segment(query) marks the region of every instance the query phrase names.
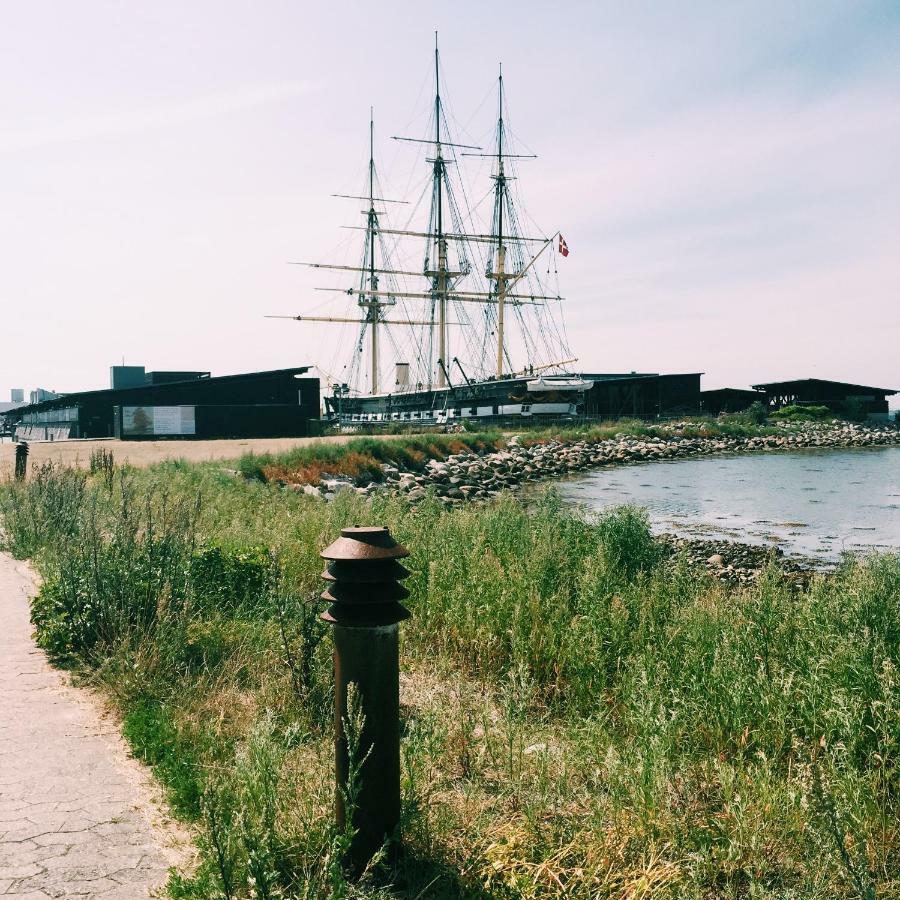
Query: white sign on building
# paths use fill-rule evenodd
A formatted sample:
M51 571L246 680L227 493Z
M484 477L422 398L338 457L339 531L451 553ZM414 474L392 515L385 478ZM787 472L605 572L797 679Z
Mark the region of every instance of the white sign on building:
M195 406L132 406L122 408L122 436L172 436L196 434Z

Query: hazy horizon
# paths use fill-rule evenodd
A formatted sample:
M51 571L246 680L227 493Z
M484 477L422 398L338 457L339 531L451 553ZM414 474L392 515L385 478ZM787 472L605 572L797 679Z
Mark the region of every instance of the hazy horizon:
M496 65L502 60L513 131L524 150L539 155L519 172L529 214L546 233L562 230L572 254L558 263L569 337L581 371L704 372L704 389L812 376L900 389L900 181L900 6L891 2L706 3L570 4L560 9L520 2L513 17L499 5L401 3L344 5L340 16L316 5L229 2L127 6L93 0L66 6L43 1L5 6L0 41L1 326L0 401L15 387L73 391L106 387L109 367L122 361L155 369L196 369L221 374L313 364L338 377L347 339L323 326L266 320L264 314L321 313L328 298L313 288L333 281L288 260L342 260L358 249L357 208L329 195L360 192L366 163L369 107L375 106L377 150L385 190L408 194L412 156L388 136L424 128L430 94L433 32L439 29L446 91L458 140L487 141L493 128Z

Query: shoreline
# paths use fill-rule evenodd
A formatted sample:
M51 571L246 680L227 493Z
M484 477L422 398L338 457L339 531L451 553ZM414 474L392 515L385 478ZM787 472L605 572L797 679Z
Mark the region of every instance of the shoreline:
M642 437L621 432L608 439L565 441L551 438L530 442L527 433L512 437L505 448L487 453L464 452L449 455L443 460L430 459L421 471L403 470L387 462L380 466L381 479L367 474L354 477L339 474L324 476L315 484L292 482L289 474L272 480L278 485L331 499L338 490L351 487L364 496L386 489L405 495L411 503L422 501L430 487L446 505L457 505L468 500L483 500L526 485L589 470L615 468L622 465L749 453L789 452L808 449L834 450L894 446L900 446L900 430L896 427L865 426L853 423L803 424L794 423L784 427L784 433L753 435L748 437L690 436L684 432L698 429L694 422L658 426L658 434Z
M523 444L528 435L514 437L505 449L483 454L469 453L453 454L443 461L430 460L422 472L403 471L389 464L382 465L385 480L361 484L348 477L324 477L318 485L282 483L284 487L333 500L339 490L353 490L366 497L385 490L404 496L413 505L432 495L449 508L471 502L486 502L509 490L521 501L528 501L522 494L532 486L588 471L654 462L755 453L795 452L805 450L842 450L900 446L900 429L842 423L792 425L785 428L785 433L744 437L686 437L678 432L690 426L688 422L668 427L672 434L643 438L623 434L600 441L583 440L571 442L552 440ZM685 551L692 564L720 581L741 584L752 584L772 561L797 586L806 586L814 575L827 575L835 570L837 563L787 552L779 545L759 545L736 538L691 537L665 530L656 536L670 554Z
M837 564L808 557L795 556L787 553L778 545L767 546L748 543L737 539L713 539L685 537L671 532L662 532L656 535L657 540L672 557L684 552L693 567L705 572L720 582L744 585L751 585L771 563L796 587L805 588L815 576L829 577L837 570Z

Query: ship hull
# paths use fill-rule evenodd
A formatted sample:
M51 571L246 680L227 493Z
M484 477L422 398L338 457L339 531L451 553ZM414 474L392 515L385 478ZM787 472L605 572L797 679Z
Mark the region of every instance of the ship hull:
M325 396L328 418L343 425L363 426L393 424L451 425L469 420L492 420L556 418L579 415L583 407L584 389L574 389L567 382L554 389L552 381L542 381L536 390L532 377L488 380L449 387L396 392L388 394L353 396Z

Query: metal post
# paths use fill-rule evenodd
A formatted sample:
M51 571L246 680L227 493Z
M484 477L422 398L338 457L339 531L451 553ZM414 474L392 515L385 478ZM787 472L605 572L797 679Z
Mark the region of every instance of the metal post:
M27 472L27 463L29 452L29 446L27 442L23 441L16 444L15 455L15 467L14 474L16 480L24 480Z
M330 562L321 576L330 583L321 597L331 604L321 618L333 625L335 691L336 820L340 829L350 825L354 832L346 863L353 873L360 874L385 842L395 848L400 816L399 664L398 623L411 615L400 602L409 593L399 582L410 574L398 561L410 554L394 540L386 527L350 527L341 530L341 537L320 554ZM348 690L354 684L363 726L353 748L348 745ZM354 785L349 784L354 767L357 771Z

